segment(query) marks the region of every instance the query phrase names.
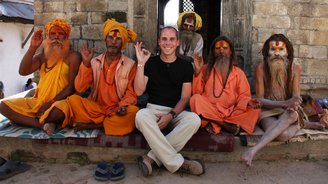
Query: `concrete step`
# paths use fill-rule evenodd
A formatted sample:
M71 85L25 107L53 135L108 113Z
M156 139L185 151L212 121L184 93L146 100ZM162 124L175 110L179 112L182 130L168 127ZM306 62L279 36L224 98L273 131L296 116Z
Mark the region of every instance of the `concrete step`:
M110 161L122 161L128 163L133 163L138 156L147 153L147 149L116 148L110 147L83 146L73 145L40 144L30 139L25 139L0 137L0 156L13 159L25 161L38 162L65 163L77 163L82 164L95 163L103 160ZM297 142L266 147L257 154L254 160L277 160L286 158L299 159L328 159L328 140L310 140L305 142ZM242 146L239 137L235 137L236 144L233 152L216 152L182 151L182 155L194 158L198 158L208 162L235 162L240 161L240 155L250 147Z

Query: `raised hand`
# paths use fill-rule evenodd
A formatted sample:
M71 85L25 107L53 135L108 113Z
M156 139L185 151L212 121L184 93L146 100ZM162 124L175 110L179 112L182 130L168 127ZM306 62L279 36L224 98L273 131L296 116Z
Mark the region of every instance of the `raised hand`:
M94 48L89 49L87 43L88 42L84 42L80 47L80 51L82 56L82 60L83 64L87 67L91 67L91 62L90 64L92 57L93 59L94 52Z
M39 48L42 43L43 40L42 31L43 33L42 29L37 29L34 33L31 39L30 47L36 50L38 48Z
M199 55L200 54L196 52L195 54L194 52L194 59L193 57L194 61L195 69L195 74L197 75L201 72L202 66L203 68L204 62L203 57Z
M136 53L138 64L144 65L148 60L149 59L151 54L150 51L146 50L147 49L142 48L142 42L137 42L135 46Z

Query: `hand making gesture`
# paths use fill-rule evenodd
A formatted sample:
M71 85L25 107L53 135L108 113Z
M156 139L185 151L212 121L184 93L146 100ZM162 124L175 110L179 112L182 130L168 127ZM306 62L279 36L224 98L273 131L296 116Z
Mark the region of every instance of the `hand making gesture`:
M92 57L93 59L94 52L94 48L89 49L87 43L85 42L83 43L82 44L80 48L80 51L82 56L82 60L83 64L87 67L91 67L91 62L90 64Z
M43 33L42 29L37 29L34 33L31 39L31 42L30 47L36 50L37 49L39 48L42 43L43 40L42 31Z
M136 53L138 64L145 65L145 64L148 60L149 59L151 54L150 51L146 50L147 49L142 48L142 42L137 42L135 46Z
M203 68L204 62L203 57L199 55L200 54L196 52L194 55L194 56L193 60L194 58L195 71L195 75L197 75L201 72L202 66Z

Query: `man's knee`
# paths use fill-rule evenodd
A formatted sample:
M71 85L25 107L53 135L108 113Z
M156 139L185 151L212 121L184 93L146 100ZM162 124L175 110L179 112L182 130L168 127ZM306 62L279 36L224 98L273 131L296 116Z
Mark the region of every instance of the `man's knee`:
M291 111L293 112L289 112L288 117L288 121L291 125L292 124L298 120L298 115L296 111Z
M191 112L188 112L188 117L187 115L186 121L188 121L188 124L196 129L198 129L201 125L201 120L199 116L195 113Z
M147 117L149 113L149 110L145 108L144 109L140 109L136 114L135 120L136 126L139 130L140 125L144 124L145 123L144 121Z

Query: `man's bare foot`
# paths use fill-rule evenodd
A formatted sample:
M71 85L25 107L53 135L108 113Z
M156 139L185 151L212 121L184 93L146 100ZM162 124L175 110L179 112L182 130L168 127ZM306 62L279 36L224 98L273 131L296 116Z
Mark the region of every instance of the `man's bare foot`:
M324 125L320 124L322 123L316 122L312 122L304 121L304 127L302 128L309 129L318 130L322 130L324 129Z
M240 125L236 124L233 124L224 122L222 125L223 128L227 131L233 134L233 135L237 135L240 131Z
M255 154L254 150L252 148L248 149L246 152L245 151L241 157L242 161L245 161L246 165L247 166L251 166L253 158Z
M77 123L73 128L74 132L77 132L83 130L88 129L88 124L81 123Z
M43 127L43 129L49 136L53 135L56 128L56 124L52 123L45 123Z

